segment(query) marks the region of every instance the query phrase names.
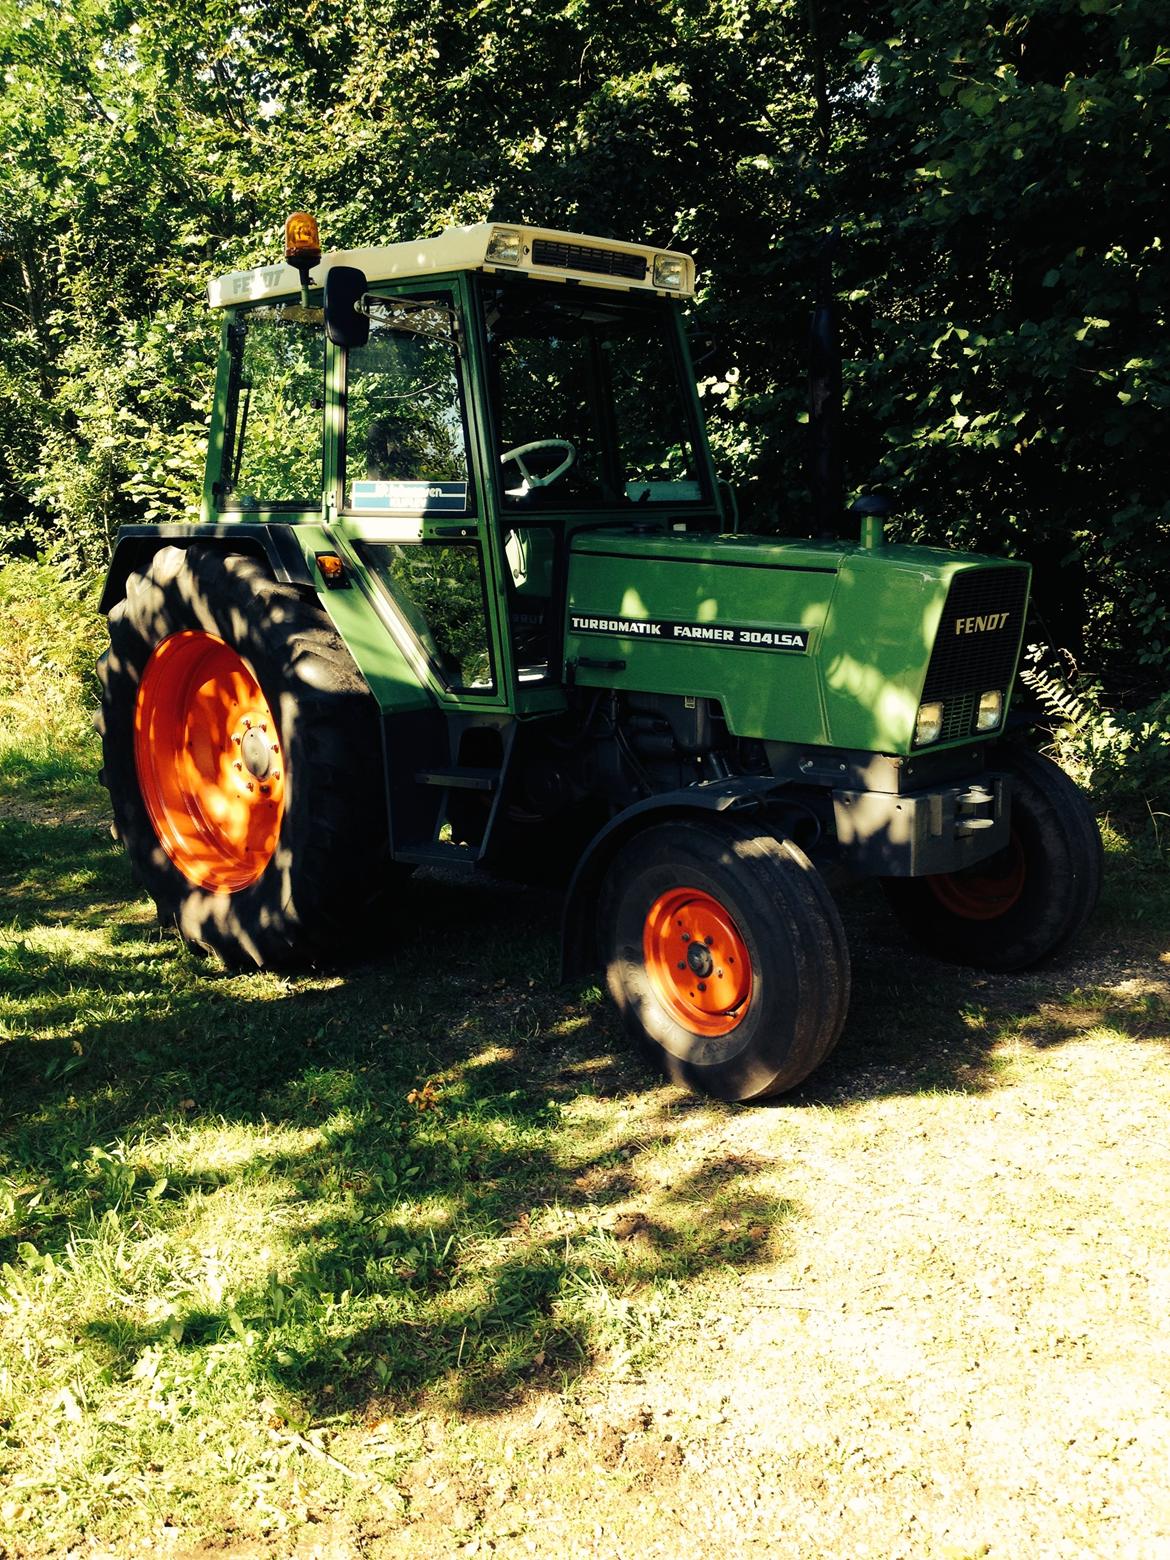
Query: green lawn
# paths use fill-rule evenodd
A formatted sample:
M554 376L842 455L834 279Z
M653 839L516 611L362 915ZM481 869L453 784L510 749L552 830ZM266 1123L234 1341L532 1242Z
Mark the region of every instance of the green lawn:
M356 967L299 978L228 975L161 935L108 832L92 743L71 751L9 748L0 773L0 1554L63 1554L85 1534L126 1554L137 1539L263 1546L233 1552L287 1554L308 1524L345 1519L353 1553L407 1553L430 1507L412 1482L442 1428L508 1424L532 1400L586 1403L632 1373L662 1368L679 1333L785 1259L806 1215L798 1175L777 1180L756 1154L708 1152L721 1133L837 1133L836 1150L862 1174L856 1112L905 1109L908 1120L933 1098L989 1096L1064 1042L1103 1032L1112 1046L1166 1041L1165 985L1120 979L1128 962L1165 974L1170 944L1170 882L1151 835L1110 833L1109 889L1074 977L991 979L912 957L871 894L846 902L855 962L854 1011L835 1057L786 1104L755 1111L700 1102L664 1085L628 1048L598 991L556 985L558 900L542 891L419 877L379 957ZM493 1530L483 1509L462 1536L521 1554L528 1527Z

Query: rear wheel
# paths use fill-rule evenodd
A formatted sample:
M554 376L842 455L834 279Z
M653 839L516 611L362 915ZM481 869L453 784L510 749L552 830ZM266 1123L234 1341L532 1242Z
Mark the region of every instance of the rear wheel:
M125 598L109 613L110 647L99 664L104 771L118 834L164 922L174 924L190 945L215 952L231 965L290 966L334 953L348 941L386 876L386 838L377 711L366 685L320 607L270 578L258 559L206 549L165 547L127 583Z
M1012 831L1008 845L993 857L955 873L912 879L885 879L882 886L896 917L925 950L951 962L1005 972L1026 968L1062 952L1082 930L1098 899L1104 857L1098 828L1086 795L1056 764L1027 748L1005 748L995 755L994 766L1010 774L1012 789Z
M788 1091L805 1079L834 1047L843 1023L849 999L849 958L841 923L829 892L804 853L792 843L723 819L670 822L646 829L623 848L609 869L599 901L598 930L610 991L631 1033L643 1041L672 1080L724 1100L747 1100Z

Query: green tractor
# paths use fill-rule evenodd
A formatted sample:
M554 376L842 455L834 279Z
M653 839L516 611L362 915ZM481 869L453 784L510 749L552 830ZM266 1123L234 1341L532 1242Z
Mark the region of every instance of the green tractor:
M1101 880L1101 842L1085 797L1055 765L1005 734L1029 595L1029 567L1016 561L886 542L880 518L863 514L857 541L738 534L733 497L712 468L682 322L695 271L686 254L515 224L450 228L436 238L321 257L311 218L290 218L287 263L223 276L209 290L223 323L200 524L133 526L120 532L103 598L111 644L101 663L104 772L119 836L162 918L190 944L237 966L292 968L351 948L379 901L402 899L416 866L568 880L562 939L566 974L601 970L627 1024L674 1079L728 1101L786 1092L807 1077L837 1042L849 1002L849 950L825 874L876 876L908 934L935 956L998 971L1022 969L1066 948L1091 913Z

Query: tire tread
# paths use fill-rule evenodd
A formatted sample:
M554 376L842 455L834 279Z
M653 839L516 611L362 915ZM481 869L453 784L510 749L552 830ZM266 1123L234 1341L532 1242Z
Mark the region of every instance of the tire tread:
M110 648L99 661L105 780L118 832L165 925L172 924L192 947L212 950L231 966L292 967L337 955L383 886L388 855L377 710L368 687L323 609L291 587L277 583L255 557L197 545L186 549L167 544L127 580L125 595L109 613ZM285 755L292 749L290 804L274 858L258 882L232 895L210 894L187 881L163 854L142 802L133 755L133 712L142 668L160 640L194 627L224 639L253 665L279 723Z

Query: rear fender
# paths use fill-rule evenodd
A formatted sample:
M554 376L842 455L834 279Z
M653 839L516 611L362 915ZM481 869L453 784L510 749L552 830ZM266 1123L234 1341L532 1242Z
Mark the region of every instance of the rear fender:
M199 525L144 525L123 527L119 533L98 608L106 614L124 594L129 575L145 567L152 556L164 546L213 545L220 542L228 550L265 559L275 580L309 592L317 589L312 567L295 537L292 525L254 523Z

